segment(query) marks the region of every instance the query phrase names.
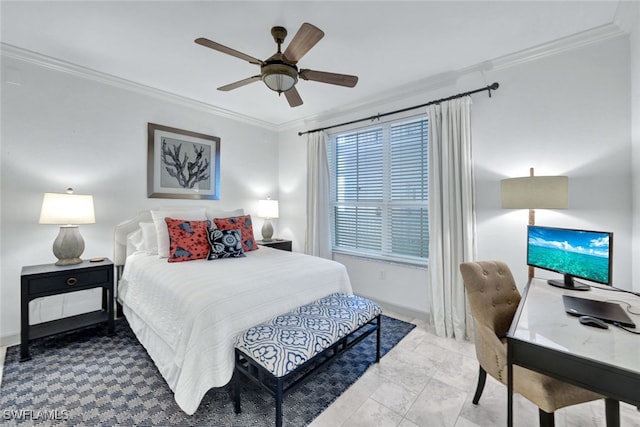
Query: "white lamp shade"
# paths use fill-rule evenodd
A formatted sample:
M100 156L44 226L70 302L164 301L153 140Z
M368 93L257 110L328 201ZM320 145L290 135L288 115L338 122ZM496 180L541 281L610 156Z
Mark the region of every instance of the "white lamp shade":
M89 195L64 194L54 193L45 193L44 195L39 222L41 224L71 224L75 225L82 224L90 224L95 223L95 218L93 196Z
M262 218L279 218L278 200L259 200L258 209L258 216Z
M530 177L509 178L501 181L501 190L502 208L509 209L568 209L568 176L528 176Z

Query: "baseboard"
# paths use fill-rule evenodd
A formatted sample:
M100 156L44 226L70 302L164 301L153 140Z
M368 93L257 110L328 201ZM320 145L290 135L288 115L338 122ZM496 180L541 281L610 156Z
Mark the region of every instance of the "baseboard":
M0 347L6 347L20 344L20 334L12 334L14 335L9 335L0 337Z
M373 301L380 305L383 309L383 313L387 310L409 318L416 319L423 321L428 321L429 317L428 312L424 312L391 303L381 300L377 298L365 295L358 294Z

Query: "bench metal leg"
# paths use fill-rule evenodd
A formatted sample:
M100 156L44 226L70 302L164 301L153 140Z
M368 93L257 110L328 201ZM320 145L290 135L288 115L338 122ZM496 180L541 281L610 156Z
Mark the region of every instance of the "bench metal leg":
M381 317L379 314L377 317L377 321L378 327L376 333L377 342L376 343L376 362L377 364L380 360L381 348Z
M241 413L241 409L240 392L241 382L240 378L241 376L241 372L239 372L237 368L234 368L234 371L232 379L232 391L234 403L234 410L235 414ZM236 360L235 361L236 367L240 362L240 357L236 352L235 356Z
M276 394L275 398L276 412L276 427L281 427L283 420L282 406L283 400L283 380L279 377L276 383Z

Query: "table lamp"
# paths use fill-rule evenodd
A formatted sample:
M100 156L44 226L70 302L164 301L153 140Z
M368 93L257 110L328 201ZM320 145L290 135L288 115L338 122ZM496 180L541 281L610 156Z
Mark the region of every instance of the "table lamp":
M503 209L529 209L529 225L535 225L535 209L568 209L568 176L534 176L534 169L530 167L530 176L526 177L510 178L501 181L501 200ZM533 267L529 267L529 278L533 277Z
M261 230L263 241L271 241L273 234L273 229L271 221L272 218L279 218L278 200L272 200L268 198L267 200L260 200L258 206L258 216L265 219Z
M79 231L78 224L90 224L95 223L93 196L89 195L74 195L72 189L68 189L67 194L53 193L45 193L43 200L39 224L55 224L60 225L60 231L53 244L53 253L59 260L54 264L60 266L78 264L82 262L80 258L84 250L84 241Z

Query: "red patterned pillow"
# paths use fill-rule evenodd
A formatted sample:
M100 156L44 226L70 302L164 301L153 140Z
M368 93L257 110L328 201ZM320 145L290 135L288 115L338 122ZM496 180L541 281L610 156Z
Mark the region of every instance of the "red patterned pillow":
M168 229L170 244L168 262L176 262L187 261L207 258L209 253L209 246L207 238L208 228L211 221L192 221L170 218L166 217L165 220Z
M215 218L214 221L217 228L223 230L228 230L239 229L241 233L241 237L243 249L246 252L259 249L255 240L253 232L251 216L249 215L245 215L243 216L225 218Z

